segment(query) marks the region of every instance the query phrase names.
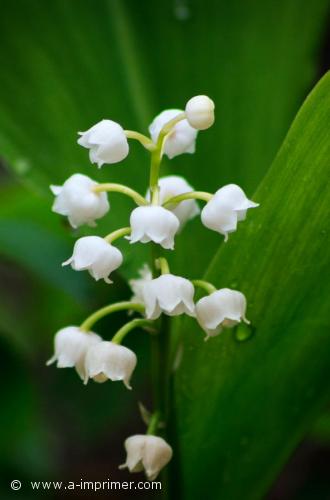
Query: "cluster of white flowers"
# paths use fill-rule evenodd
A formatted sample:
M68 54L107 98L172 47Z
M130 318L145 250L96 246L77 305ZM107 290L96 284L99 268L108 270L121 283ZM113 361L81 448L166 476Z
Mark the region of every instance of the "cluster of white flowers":
M108 276L123 263L123 254L112 243L118 238L125 236L131 244L152 242L166 250L173 250L176 234L184 228L188 221L199 215L204 226L223 235L227 241L229 233L236 231L238 223L246 218L247 210L259 206L247 198L242 189L234 184L223 186L213 194L197 191L182 177L174 175L159 178L159 167L163 154L171 159L183 153L194 153L198 131L208 129L214 122L214 103L208 96L196 96L188 101L184 110L172 109L163 111L152 122L149 128L150 138L136 132L126 130L113 120L102 120L85 132L80 132L79 144L88 149L91 162L100 166L122 161L129 153L128 139L137 139L152 154L150 184L144 197L127 186L116 184L100 184L83 174L74 174L60 186L50 186L55 198L52 210L56 213L67 216L72 227L76 228L84 224L95 226L95 221L106 214L111 209L106 192L119 192L132 198L138 206L131 211L128 227L119 229L103 237L92 235L79 238L75 243L72 256L62 264L69 265L76 271L87 270L95 280L103 279L108 283L113 283ZM200 279L191 281L183 277L171 274L166 259L159 253L152 270L145 264L139 278L129 281L134 295L130 301L106 306L90 316L81 326L69 326L58 331L55 337L55 352L48 365L56 361L59 368L74 367L85 384L91 379L97 382L121 381L130 389L130 380L137 363L136 353L120 344L129 331L137 327L149 328L158 321L162 314L173 316L184 314L195 318L206 334L206 339L217 335L225 328L230 328L242 321L249 322L246 318L246 298L240 291L223 288L218 290L211 284ZM153 480L172 457L172 449L163 438L156 435L159 430L159 421L147 430L147 435L135 435L124 441L128 459L124 465L132 472L145 471L148 479ZM124 309L139 312L141 316L130 321L119 330L109 342L90 330L94 323L107 314ZM194 299L196 285L208 293L195 303ZM201 211L197 200L207 202ZM156 407L154 415L160 414Z

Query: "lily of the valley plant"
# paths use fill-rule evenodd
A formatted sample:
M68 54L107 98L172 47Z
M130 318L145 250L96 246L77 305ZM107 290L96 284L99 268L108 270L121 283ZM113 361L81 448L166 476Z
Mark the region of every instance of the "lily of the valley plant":
M125 237L131 244L151 242L153 261L150 269L145 263L138 278L130 281L133 297L129 300L108 305L92 314L78 326L68 326L55 333L55 352L48 365L56 361L59 368L74 367L85 385L91 379L97 382L121 381L131 390L131 378L137 363L135 352L121 344L132 329L141 328L151 335L156 372L152 374L155 387L154 407L152 412L143 411L143 417L148 427L145 435L135 435L125 439L126 461L121 467L127 467L132 473L144 470L148 480L153 480L172 457L172 448L160 434L165 434L167 415L163 394L167 392L160 386L168 380L163 372L163 346L169 341L164 315L173 316L184 314L195 317L208 338L219 335L223 328L229 328L246 319L246 297L239 291L226 288L219 290L212 284L201 279L191 280L171 273L163 250L174 250L175 236L193 218L199 215L204 226L221 234L227 242L229 233L237 230L238 223L246 218L248 209L259 206L247 198L243 190L235 184L224 185L213 194L197 191L181 176L160 177L160 164L164 155L171 159L182 153L194 153L198 131L208 129L214 123L214 103L208 96L196 96L189 100L184 111L176 109L165 110L154 119L149 128L151 138L134 131L125 130L118 124L106 118L79 136L78 143L89 150L90 161L100 166L123 161L129 153L128 139L138 140L151 154L150 181L144 197L128 186L111 183L101 184L84 175L77 173L66 180L62 186L50 186L55 196L53 211L67 217L72 227L76 228L84 224L95 226L95 221L105 215L110 209L107 192L119 192L131 198L136 205L130 216L129 225L104 236L83 236L76 241L72 255L63 265L70 265L76 271L87 270L95 280L103 279L111 285L111 273L120 267L124 258L120 250L115 245L116 239ZM95 323L104 316L126 309L136 315L117 331L111 340L104 340L93 331ZM206 294L195 303L194 297L197 286ZM200 210L197 200L204 202L204 207Z

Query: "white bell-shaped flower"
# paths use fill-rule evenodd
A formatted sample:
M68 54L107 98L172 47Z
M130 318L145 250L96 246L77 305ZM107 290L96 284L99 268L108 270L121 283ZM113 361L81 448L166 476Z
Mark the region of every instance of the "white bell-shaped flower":
M260 204L255 203L247 198L243 190L238 185L230 184L223 187L216 192L208 203L204 207L201 213L201 219L203 224L208 228L218 232L225 236L225 241L227 241L229 233L236 231L238 222L243 221L246 217L246 213L248 209L257 207Z
M85 357L89 348L101 342L102 338L94 332L88 332L82 331L78 326L70 326L62 329L57 332L54 339L54 356L46 363L49 365L57 361L57 367L62 368L75 367L80 377L83 379L85 378Z
M134 209L131 214L130 219L131 230L130 241L132 243L140 242L145 243L152 241L160 245L166 249L174 249L174 237L179 228L180 224L179 220L172 212L162 207L150 205L148 206L141 206Z
M127 455L126 462L118 468L122 469L127 467L131 473L145 471L148 480L153 481L158 475L162 468L164 468L172 458L173 452L171 447L163 438L152 435L135 435L126 439L124 444Z
M189 124L194 128L199 130L203 130L207 129L213 125L215 119L214 114L214 110L215 106L213 101L207 96L203 95L199 95L192 98L187 102L185 110L186 116Z
M128 155L129 149L128 141L123 128L117 123L111 120L103 119L88 130L84 132L79 132L80 137L77 142L82 146L89 149L90 162L97 163L99 168L104 164L112 164L122 161Z
M215 336L219 334L224 327L232 327L234 326L243 320L247 323L249 323L245 316L246 310L246 299L243 293L226 288L216 291L200 299L196 304L196 313L197 321L207 334L207 336L205 340L211 336Z
M145 282L151 281L152 279L152 272L148 264L144 264L142 268L138 271L138 273L140 277L138 278L129 280L129 285L133 293L131 300L133 302L143 303L143 296L142 292Z
M117 381L123 381L126 387L130 389L130 379L137 363L137 358L134 352L127 348L110 341L102 341L88 350L85 361L85 378L84 383L86 384L90 378L97 382L102 383L108 380Z
M190 126L187 120L183 119L176 124L173 129L167 137L165 141L163 152L171 159L178 155L185 153L195 153L195 145L197 134L197 130ZM156 143L160 132L165 124L183 112L182 110L170 109L162 112L155 118L149 127L149 132L154 143Z
M103 279L107 283L113 283L109 278L110 273L119 267L123 261L122 253L116 248L102 238L97 236L87 236L79 239L75 243L72 256L67 261L63 262L63 266L70 264L73 269L78 271L87 270L95 280Z
M62 186L51 185L50 188L56 198L52 207L53 212L67 216L72 227L76 228L84 224L95 226L95 220L104 216L110 208L106 192L95 193L92 189L99 184L83 174L74 174L66 180Z
M176 316L184 313L191 316L195 316L195 308L193 299L194 295L194 286L189 280L172 274L164 274L159 277L150 281L145 282L142 290L143 302L145 306L146 317L149 319L156 319L163 313L164 313L170 316Z
M194 191L194 189L183 177L174 175L161 177L158 182L159 188L159 200L160 204L164 204L168 199L185 193ZM175 205L165 207L169 210L174 213L180 222L180 230L186 223L186 222L193 218L201 212L196 200L185 200ZM148 189L145 199L150 200L150 193Z

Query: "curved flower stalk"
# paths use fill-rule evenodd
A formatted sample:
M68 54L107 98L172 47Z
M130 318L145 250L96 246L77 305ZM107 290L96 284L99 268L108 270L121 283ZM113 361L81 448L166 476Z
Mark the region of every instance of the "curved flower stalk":
M55 336L55 353L47 364L56 362L59 368L74 367L85 384L91 379L98 383L121 381L131 390L130 380L138 363L136 354L122 343L133 330L142 330L150 336L152 361L153 411L148 413L146 434L138 434L125 439L127 458L121 468L128 468L130 472L144 471L150 481L154 480L170 460L174 451L166 440L166 424L169 416L168 393L172 363L169 351L169 326L172 316L185 314L195 318L208 338L216 336L225 328L232 328L241 321L248 322L246 316L247 298L239 291L226 288L220 289L202 279L190 280L172 273L164 255L166 250L173 250L177 233L193 218L200 214L203 225L226 236L237 229L238 223L246 218L247 210L259 205L248 199L240 186L230 184L219 189L214 194L194 190L187 180L178 175L160 177L161 160L164 155L171 159L182 153L195 153L198 132L210 128L214 121L214 103L208 96L195 96L186 103L184 110L171 109L161 112L149 126L150 138L137 131L127 130L112 120L103 120L84 132L80 132L79 144L88 149L91 162L99 166L116 163L125 159L129 152L128 140L137 140L150 154L149 184L144 197L131 187L110 182L101 184L82 174L76 174L67 179L62 186L50 186L56 198L53 205L54 212L67 216L72 227L76 228L84 224L92 225L109 211L108 193L118 193L129 197L136 205L131 212L128 226L117 229L106 236L90 235L80 237L75 243L72 256L63 263L78 271L87 270L95 280L103 279L110 284L110 274L121 266L124 254L113 244L119 238L129 239L130 243L152 243L152 266L143 265L139 278L128 281L134 294L130 300L107 305L91 314L80 325L63 328ZM127 311L131 317L110 339L103 339L93 331L95 323L104 317L120 311ZM197 287L202 288L205 295L195 303L194 294ZM198 199L205 204L200 213Z

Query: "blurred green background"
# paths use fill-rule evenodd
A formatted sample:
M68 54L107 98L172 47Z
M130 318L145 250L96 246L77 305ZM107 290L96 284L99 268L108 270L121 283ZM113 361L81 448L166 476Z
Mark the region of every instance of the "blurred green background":
M71 230L66 221L51 212L52 197L48 184L60 184L73 173L82 172L97 180L126 183L143 194L148 180L148 153L136 144L131 143L131 153L125 162L98 170L89 164L87 152L76 144L77 130L84 130L103 118L111 118L127 129L135 129L145 133L154 115L168 107L183 107L190 96L202 93L212 96L217 106L217 120L213 128L199 135L196 155L184 155L164 164L164 172L184 175L197 190L213 191L227 182L239 183L250 197L267 172L295 115L307 94L329 66L329 41L327 37L329 1L302 2L298 0L172 0L165 2L122 0L13 0L9 2L0 0L0 156L1 160L0 233L0 275L1 389L0 438L1 498L33 498L37 494L23 487L21 492L11 492L9 486L11 479L27 480L128 478L116 468L124 459L122 444L127 436L145 430L136 408L138 400L150 405L149 346L144 336L130 336L128 343L141 359L134 377L134 393L128 393L116 384L83 386L73 371L45 367L45 361L51 356L53 335L61 326L78 323L93 310L109 302L131 296L125 280L136 276L140 263L147 259L147 249L142 245L119 243L125 254L125 262L113 286L96 283L88 276L59 266L69 256L76 236L93 233L88 229ZM330 498L330 488L326 481L330 458L330 423L327 413L322 413L306 441L267 497L271 499L309 500ZM171 263L174 272L184 269L186 277L196 277L203 273L221 242L218 236L203 229L198 220L194 220L188 231L178 237ZM111 211L97 226L100 235L127 224L132 204L114 193L111 197ZM124 322L125 316L101 321L98 330L106 339ZM117 497L132 498L123 492Z

